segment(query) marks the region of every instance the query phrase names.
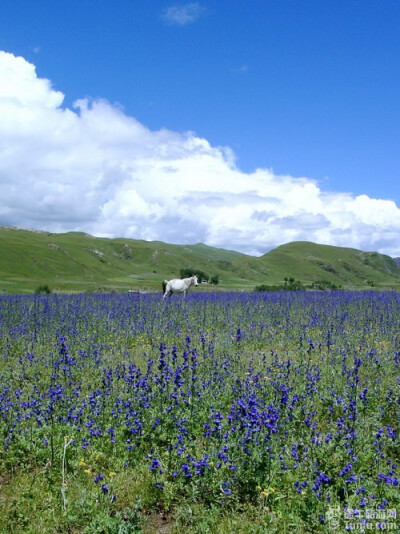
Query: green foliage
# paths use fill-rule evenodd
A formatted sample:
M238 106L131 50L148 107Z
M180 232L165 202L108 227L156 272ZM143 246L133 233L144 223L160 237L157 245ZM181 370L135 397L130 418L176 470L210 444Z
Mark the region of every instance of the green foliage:
M51 293L51 290L47 284L43 285L38 286L35 290L35 293L38 294L42 293L49 294Z
M285 290L289 291L308 290L336 290L341 288L333 283L329 281L316 281L311 283L307 285L291 277L290 278L284 277L284 283L280 285L272 285L262 284L255 287L254 291L278 291Z
M284 280L283 289L289 290L292 291L296 291L301 289L305 289L305 286L298 280L293 279L295 278L289 277L290 278L285 277Z
M208 274L203 271L199 269L191 268L181 268L180 271L180 277L183 278L187 278L192 276L196 274L200 283L204 281L208 282L212 285L218 285L219 283L219 275L217 274L210 277Z
M85 529L85 534L137 534L143 532L140 526L141 522L139 517L136 512L134 512L128 508L122 511L118 511L113 515L111 516L105 513L96 515Z
M321 290L336 290L341 289L341 286L329 281L323 280L313 282L310 286L310 289Z
M283 287L283 285L275 285L261 284L256 286L255 286L254 290L257 291L278 291L282 289Z
M197 275L199 283L200 282L204 281L208 282L209 278L209 275L203 271L202 270L189 267L190 268L181 268L180 271L180 275L181 279L186 278L188 278L194 275Z
M255 291L280 291L278 290L293 291L304 290L308 287L301 282L291 277L285 277L283 284L277 285L270 285L262 284L255 287Z

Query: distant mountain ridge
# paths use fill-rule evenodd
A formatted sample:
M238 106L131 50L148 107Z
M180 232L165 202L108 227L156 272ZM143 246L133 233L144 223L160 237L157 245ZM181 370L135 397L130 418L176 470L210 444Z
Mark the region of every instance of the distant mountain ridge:
M374 252L364 252L356 249L317 244L309 242L294 242L279 246L260 257L256 257L199 243L192 245L175 245L156 241L152 242L122 238L111 239L95 237L81 232L55 233L19 229L2 226L0 230L0 290L11 293L33 292L39 285L46 284L53 290L67 291L110 290L125 291L129 289L161 290L161 280L179 277L181 268L191 268L219 278L217 289L232 290L252 290L258 284L274 285L281 284L285 277L291 277L305 284L323 280L345 288L365 288L400 289L400 260Z

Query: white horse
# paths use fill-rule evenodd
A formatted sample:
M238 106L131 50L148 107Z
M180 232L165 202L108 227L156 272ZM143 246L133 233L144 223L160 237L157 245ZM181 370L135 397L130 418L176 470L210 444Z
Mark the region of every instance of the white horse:
M169 281L164 280L162 284L163 290L163 300L167 295L170 297L172 293L184 293L184 297L185 297L191 285L198 286L198 279L196 275L190 276L192 277L181 279L173 279Z

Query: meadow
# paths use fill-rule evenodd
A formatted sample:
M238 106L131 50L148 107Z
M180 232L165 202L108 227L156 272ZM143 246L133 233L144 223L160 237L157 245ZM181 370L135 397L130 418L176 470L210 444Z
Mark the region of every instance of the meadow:
M392 291L281 292L262 293L199 293L162 302L160 294L5 295L0 297L0 532L23 533L131 533L142 532L289 533L400 530L400 499L399 482L400 294Z

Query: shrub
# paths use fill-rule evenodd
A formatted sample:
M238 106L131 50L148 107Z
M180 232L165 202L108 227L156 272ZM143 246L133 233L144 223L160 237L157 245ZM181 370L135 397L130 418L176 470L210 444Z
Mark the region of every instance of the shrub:
M45 285L41 285L36 288L35 291L36 294L44 293L49 294L52 292L48 285L46 283Z

